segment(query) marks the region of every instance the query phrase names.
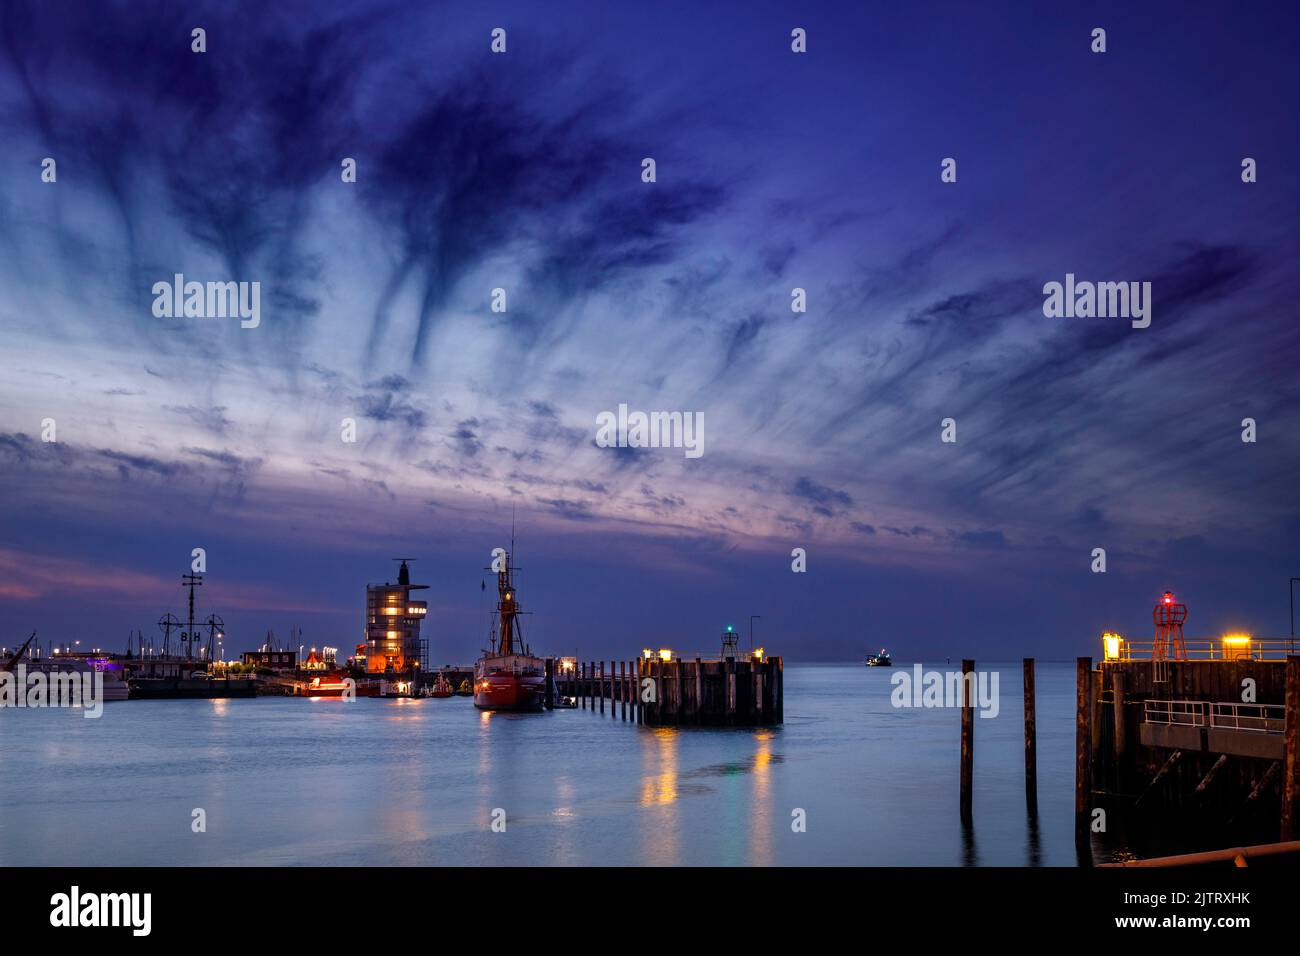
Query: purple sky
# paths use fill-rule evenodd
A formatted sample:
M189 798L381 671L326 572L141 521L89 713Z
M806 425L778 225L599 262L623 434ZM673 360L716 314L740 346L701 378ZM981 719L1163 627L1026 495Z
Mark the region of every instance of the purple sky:
M301 625L308 643L349 647L361 637L365 584L395 577L392 556L418 556L434 662L472 660L487 631L481 571L516 519L526 633L538 651L627 658L645 644L711 652L728 622L792 659L849 659L886 644L901 658L1098 655L1102 628L1148 637L1155 596L1171 587L1190 605L1189 636L1288 631L1286 578L1300 574L1300 257L1294 4L1237 13L1225 4L1099 4L1048 19L1042 6L904 5L906 9L586 3L354 7L347 17L313 4L198 5L6 3L0 19L0 643L83 640L113 648L180 605L192 547L208 552L200 609L225 617L231 652ZM596 416L619 407L702 413L706 453L596 448ZM262 322L153 316L151 286L180 272L190 279L259 281ZM1042 286L1065 278L1152 282L1152 321L1044 317ZM492 28L508 30L507 54L489 52ZM808 30L808 54L790 52L792 28ZM958 182L939 182L942 158L958 160ZM1241 182L1242 157L1258 160L1258 183ZM790 312L792 288L807 289L808 313ZM207 29L207 53L190 52L192 27ZM357 159L357 183L340 181L342 158ZM1107 549L1107 574L1089 571L1095 547ZM794 547L808 550L808 572L791 573ZM42 158L57 159L57 183L41 182ZM1257 420L1258 442L1240 441L1243 417ZM1107 29L1107 53L1088 48L1096 26ZM957 420L957 444L939 441L946 417ZM657 160L657 183L640 181L645 156ZM496 287L507 289L508 312L488 308ZM358 441L341 441L342 419L356 419Z

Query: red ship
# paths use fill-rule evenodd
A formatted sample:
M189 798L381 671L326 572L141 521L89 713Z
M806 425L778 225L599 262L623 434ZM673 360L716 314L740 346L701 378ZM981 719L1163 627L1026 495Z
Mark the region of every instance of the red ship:
M505 551L501 556L501 568L497 573L499 599L491 635L491 647L475 665L474 680L474 704L480 709L510 711L538 711L543 708L545 689L544 661L534 656L523 641L518 619L521 612L512 579L511 554Z

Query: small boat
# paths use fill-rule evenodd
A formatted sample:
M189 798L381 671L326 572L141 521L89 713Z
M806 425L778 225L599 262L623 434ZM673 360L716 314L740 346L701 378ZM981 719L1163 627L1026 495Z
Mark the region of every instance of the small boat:
M350 681L341 674L327 674L313 677L301 691L301 696L325 698L342 698L348 696L350 692L355 690L355 681Z
M473 688L472 683L469 678L464 678L455 692L457 696L473 696Z
M433 686L429 696L440 699L444 699L453 696L453 689L451 684L444 675L439 674Z
M864 666L873 667L888 667L892 666L892 660L890 654L886 649L882 648L878 653L868 656Z
M554 705L555 709L576 709L578 706L577 698L572 696L558 695L554 699Z

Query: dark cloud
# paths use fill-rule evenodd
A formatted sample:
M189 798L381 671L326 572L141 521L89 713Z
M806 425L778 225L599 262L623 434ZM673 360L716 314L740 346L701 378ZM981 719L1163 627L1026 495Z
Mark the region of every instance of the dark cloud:
M833 514L831 505L839 505L847 507L853 505L853 498L846 492L820 484L805 476L797 479L790 492L795 496L812 502L817 506L814 510L821 514L828 516Z
M587 522L594 520L596 516L592 512L590 504L587 500L579 500L559 498L538 498L537 502L545 507L552 513L566 520Z
M957 540L964 544L979 548L999 550L1007 546L1005 535L1000 530L976 531L964 532L957 535Z

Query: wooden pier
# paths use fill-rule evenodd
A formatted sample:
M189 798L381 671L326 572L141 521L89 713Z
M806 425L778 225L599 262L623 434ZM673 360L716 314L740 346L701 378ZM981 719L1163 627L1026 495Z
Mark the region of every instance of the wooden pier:
M1233 836L1238 829L1285 841L1300 838L1300 656L1283 652L1270 659L1247 653L1210 659L1106 659L1094 668L1090 658L1079 658L1077 677L1076 831L1082 841L1089 839L1089 819L1098 807L1146 822L1156 817L1213 839Z
M783 723L783 676L782 657L776 657L665 659L644 657L623 661L575 662L569 670L548 665L548 675L552 675L553 690L548 690L549 701L557 695L576 699L579 708L605 713L607 703L610 717L647 726L757 726Z

